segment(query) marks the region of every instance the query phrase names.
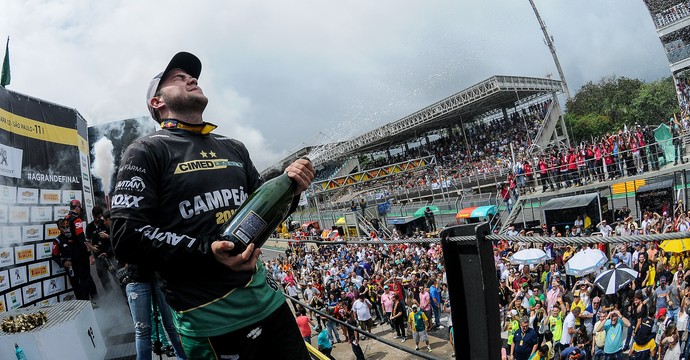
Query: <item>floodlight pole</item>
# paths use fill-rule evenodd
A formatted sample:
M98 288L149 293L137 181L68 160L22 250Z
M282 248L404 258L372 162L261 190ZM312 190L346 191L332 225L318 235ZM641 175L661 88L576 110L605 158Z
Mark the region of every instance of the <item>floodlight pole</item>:
M534 11L536 17L540 25L542 31L544 35L546 44L549 48L553 57L555 65L559 74L565 94L567 101L571 100L571 97L564 74L557 56L555 47L553 43L553 37L549 35L546 29L546 25L541 18L535 4L533 0L529 0L530 3Z

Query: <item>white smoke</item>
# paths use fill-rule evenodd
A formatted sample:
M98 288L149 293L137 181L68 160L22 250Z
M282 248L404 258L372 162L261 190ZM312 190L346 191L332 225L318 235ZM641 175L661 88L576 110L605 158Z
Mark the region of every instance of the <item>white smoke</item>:
M92 174L101 179L102 185L102 190L106 195L109 192L111 184L111 180L114 173L114 158L113 151L114 147L112 141L106 137L102 137L94 144L92 152L94 157L94 161L92 165Z

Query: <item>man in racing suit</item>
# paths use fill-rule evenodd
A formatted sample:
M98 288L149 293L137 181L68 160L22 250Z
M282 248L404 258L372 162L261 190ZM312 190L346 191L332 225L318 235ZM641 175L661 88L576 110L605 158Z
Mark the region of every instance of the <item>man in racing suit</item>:
M158 272L187 357L192 359L241 358L266 358L305 359L309 356L293 316L279 287L258 258L261 252L252 245L239 255L232 256L228 253L234 246L231 242L215 240L219 230L248 196L260 186L262 179L254 166L244 145L237 140L210 133L216 126L203 121L202 114L208 100L197 84L202 64L196 56L182 51L174 56L164 71L152 79L147 95L147 104L153 117L161 123L162 130L141 138L129 146L122 158L111 203L112 239L118 260L135 264L147 264ZM298 187L296 197L307 188L315 175L310 161L300 159L289 165L285 170Z
M87 240L85 234L86 223L82 217L82 206L80 200L72 199L69 206L70 210L65 219L68 230L65 234L69 239L70 246L74 246L76 250L71 251L75 254L73 263L75 276L79 279L79 290L74 292L78 300L93 300L92 305L96 307L97 291L94 280L91 275L90 266L95 264L95 257L90 253L91 245ZM87 251L83 254L81 250Z

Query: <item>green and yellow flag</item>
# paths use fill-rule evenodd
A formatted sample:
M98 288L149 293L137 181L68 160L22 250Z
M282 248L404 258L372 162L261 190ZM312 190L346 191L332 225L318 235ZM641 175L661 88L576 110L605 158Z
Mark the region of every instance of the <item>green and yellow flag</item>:
M5 86L10 84L11 78L10 72L9 51L9 36L7 40L7 41L5 54L2 67L2 71L0 77L0 86L5 87Z

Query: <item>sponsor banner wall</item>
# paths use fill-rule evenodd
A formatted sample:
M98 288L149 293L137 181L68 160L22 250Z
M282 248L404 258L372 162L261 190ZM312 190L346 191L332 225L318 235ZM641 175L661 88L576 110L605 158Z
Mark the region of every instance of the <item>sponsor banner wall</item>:
M58 262L53 260L52 241L59 233L55 221L68 215L70 200L92 201L86 122L76 110L10 91L0 87L0 314L19 307L54 303L73 296L65 271ZM84 204L84 220L88 222L92 206Z

